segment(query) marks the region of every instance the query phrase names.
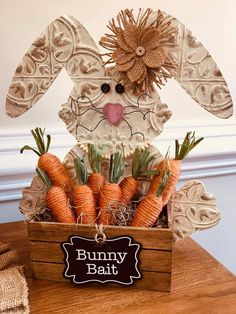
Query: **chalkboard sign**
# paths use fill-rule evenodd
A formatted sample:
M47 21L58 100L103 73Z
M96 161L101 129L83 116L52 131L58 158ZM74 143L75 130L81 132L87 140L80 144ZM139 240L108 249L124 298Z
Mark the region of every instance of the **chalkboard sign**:
M64 274L63 272L64 277L69 279L76 284L82 284L90 282L98 282L102 284L109 283L115 283L123 285L132 285L135 280L141 278L141 275L138 268L139 264L138 254L142 245L134 243L131 237L125 236L108 239L104 241L97 241L93 239L77 236L70 236L67 242L61 243L61 247L65 255L64 261L65 265Z

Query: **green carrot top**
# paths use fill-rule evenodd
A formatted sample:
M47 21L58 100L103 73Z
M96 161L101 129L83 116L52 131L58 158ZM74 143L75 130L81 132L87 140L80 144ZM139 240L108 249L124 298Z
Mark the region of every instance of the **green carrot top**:
M76 177L79 183L80 184L82 185L87 184L88 178L88 173L87 168L84 161L84 158L80 158L78 155L78 157L74 159L74 164L76 173Z
M48 177L45 173L41 168L37 167L36 170L36 171L38 175L46 186L49 188L53 187L52 186L52 185Z
M156 155L154 154L150 155L152 154L147 150L144 150L136 149L133 156L132 169L132 176L135 180L136 179L139 177L144 177L154 175L156 175L160 172L157 170L148 170L149 163L155 159L156 159Z
M202 136L200 139L196 140L195 137L195 132L187 132L182 144L181 143L180 145L178 140L175 140L175 159L178 160L182 160L188 155L190 151L200 143L204 138Z
M110 159L109 176L109 182L112 183L118 183L118 182L123 174L124 172L124 166L123 157L123 153L119 151L115 152L117 153L111 154Z
M31 150L35 152L38 156L40 156L48 152L51 141L51 137L48 133L46 136L47 139L45 140L44 138L45 128L43 129L38 127L33 130L31 130L31 132L33 136L38 149L39 150L37 150L33 148L28 145L23 146L20 151L20 153L23 153L24 150Z
M161 179L160 184L158 188L156 193L157 197L159 197L163 194L162 193L166 186L168 180L171 174L171 171L168 169L170 169L169 164L169 159L165 159L163 165L163 167L161 173ZM167 168L166 166L167 163Z
M96 145L92 144L88 144L88 157L90 165L92 169L93 173L101 173L102 158L103 152L103 148L100 146L97 147Z

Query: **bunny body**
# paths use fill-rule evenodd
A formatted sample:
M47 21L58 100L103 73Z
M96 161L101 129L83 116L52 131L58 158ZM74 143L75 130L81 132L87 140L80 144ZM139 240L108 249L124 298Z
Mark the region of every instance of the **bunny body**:
M123 147L126 156L130 156L136 147L143 148L148 147L150 142L162 132L164 123L170 118L171 114L166 105L162 103L155 88L138 94L129 86L125 86L123 91L116 86L122 82L117 81L117 74L105 67L99 49L87 31L77 20L70 16L62 16L51 23L45 30L33 43L18 66L9 89L6 102L6 113L12 117L18 117L33 106L49 88L60 72L64 67L75 85L66 104L62 105L59 115L66 124L68 131L74 135L80 147L85 150L87 143L104 144L107 157L116 149ZM226 83L217 65L205 47L193 37L190 31L176 19L161 11L151 13L147 20L147 27L151 26L157 17L161 15L162 21L169 23L174 31L169 33L166 41L161 43L159 56L161 61L163 53L175 66L169 68L168 73L158 68L154 69L164 77L174 77L191 97L205 109L220 118L229 118L233 112L232 100ZM147 65L155 64L156 60L146 60L145 55L146 51L142 45L144 37L140 39L138 47L133 44L133 38L126 39L124 35L125 43L122 49L127 51L123 56L125 60L116 68L127 69L131 82L134 75L134 66L139 72L138 63L143 71L150 74L150 69ZM199 215L200 224L207 228L218 222L219 214L216 208L213 218L209 218L209 225L205 223ZM20 205L24 212L30 212L23 203L27 203L28 189ZM188 220L181 228L186 229L190 224L189 234L194 231L193 222ZM72 149L64 162L70 164L68 157L75 157ZM116 43L107 41L116 49ZM33 182L31 188L33 194L35 188ZM126 70L123 70L122 75L126 75ZM115 59L120 60L118 54ZM161 32L165 33L163 26Z

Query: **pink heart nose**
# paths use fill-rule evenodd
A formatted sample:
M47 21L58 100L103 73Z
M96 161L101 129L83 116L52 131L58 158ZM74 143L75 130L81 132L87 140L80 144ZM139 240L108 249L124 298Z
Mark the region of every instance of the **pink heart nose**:
M123 117L124 109L122 105L118 103L107 103L103 108L103 113L106 119L111 123L115 125L119 125Z

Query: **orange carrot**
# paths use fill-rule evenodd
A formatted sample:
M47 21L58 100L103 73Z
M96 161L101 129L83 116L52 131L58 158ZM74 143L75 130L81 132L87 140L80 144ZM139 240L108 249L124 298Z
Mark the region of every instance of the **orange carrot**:
M37 128L34 130L30 130L35 140L38 150L34 149L27 145L21 148L20 153L23 153L24 150L31 150L35 152L39 156L38 163L38 167L43 170L53 186L58 186L64 188L66 192L70 192L73 185L63 165L59 159L54 155L48 152L51 141L51 136L47 134L47 143L44 139L44 135L45 129L43 131L41 128Z
M100 194L105 181L105 179L103 175L99 173L95 173L90 174L88 178L88 184L92 191L94 196L94 198L97 204L99 202Z
M113 225L115 222L114 216L112 212L112 211L116 209L117 205L120 201L121 197L121 190L118 184L114 183L105 183L102 190L100 197L99 203L100 209L99 217L98 218L99 224L108 225Z
M170 178L169 179L162 194L163 205L165 206L169 201L171 197L171 196L175 190L177 182L178 182L180 175L180 171L181 160L175 159L171 159L170 161L169 159L169 163L168 167L166 164L166 166L171 172ZM161 165L163 165L163 162L161 162Z
M170 175L170 171L166 170L165 167L165 163L162 172L162 174L159 187L158 188L156 194L152 194L150 193L145 196L144 197L139 204L131 221L130 226L137 227L150 227L154 224L162 210L163 206L162 193L168 181L168 179Z
M92 191L90 187L84 184L82 185L75 185L73 189L72 196L73 204L75 208L77 218L79 218L79 221L83 224L91 224L95 223L97 214L96 213L96 207L94 197Z
M168 163L167 165L166 163L166 170L170 169L171 171L171 176L169 179L170 182L171 180L171 185L168 181L168 185L170 186L174 186L174 188L176 184L179 179L180 173L180 167L181 161L176 159L170 159ZM160 176L155 176L152 181L148 192L154 194L155 194L160 184L161 180L161 176L159 175ZM158 165L158 170L160 170L162 169L164 164L164 160L162 160ZM163 193L162 197L164 195L164 191L163 192Z
M118 203L120 203L121 199L121 189L118 183L124 171L123 159L123 155L121 152L117 152L112 154L110 159L109 176L109 182L105 183L103 187L100 195L99 206L100 207L98 220L99 224L110 225L114 224L115 222L113 211L117 208Z
M163 204L162 197L158 197L154 194L147 194L141 201L137 208L133 218L131 222L130 226L137 227L150 227L154 224L158 217L163 207Z
M158 170L148 170L149 163L157 157L154 155L150 155L150 152L146 150L141 151L143 150L136 149L133 156L132 169L132 176L129 176L125 178L121 181L120 186L122 194L121 198L121 202L123 205L127 205L134 197L138 192L138 186L139 184L137 179L140 177L144 177L149 176L156 174L157 174Z
M128 176L123 179L120 184L121 194L122 192L121 199L122 200L120 200L123 205L127 205L135 196L138 192L138 188L139 184L137 180L132 176Z
M49 188L46 194L46 204L48 208L52 213L54 217L57 222L66 223L74 223L77 221L76 220L71 209L68 205L68 197L66 193L62 187L54 186L52 186L50 180L42 170L43 169L37 168L36 170L39 176L42 180L48 187Z
M185 137L183 143L180 145L177 139L175 142L175 158L170 160L169 161L166 165L166 169L170 169L171 173L170 177L162 194L163 204L164 205L166 205L169 201L175 189L177 183L179 179L181 170L181 162L195 146L199 144L203 139L204 138L201 138L197 140L195 138L195 132L188 132ZM161 179L160 176L155 176L153 179L149 189L149 193L151 193L155 194L160 184ZM158 170L162 169L165 161L161 161L158 166Z
M93 192L96 204L98 204L101 190L104 184L105 180L104 176L101 173L102 155L103 151L101 147L97 147L93 144L89 144L88 147L88 156L89 162L93 172L88 177L88 184Z
M78 157L74 160L74 161L77 177L78 182L79 180L79 184L74 186L73 190L72 191L72 199L73 205L75 208L76 216L80 223L85 224L91 224L95 223L97 214L96 211L96 206L95 201L92 190L91 189L87 184L88 176L87 169L85 165L83 160Z

